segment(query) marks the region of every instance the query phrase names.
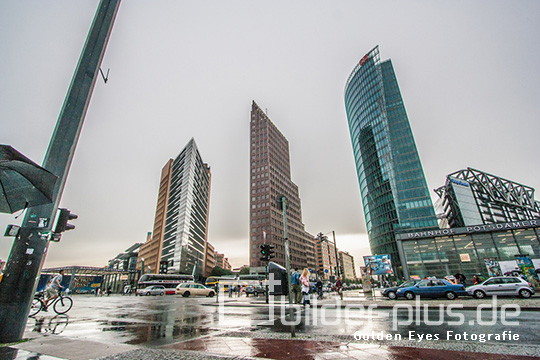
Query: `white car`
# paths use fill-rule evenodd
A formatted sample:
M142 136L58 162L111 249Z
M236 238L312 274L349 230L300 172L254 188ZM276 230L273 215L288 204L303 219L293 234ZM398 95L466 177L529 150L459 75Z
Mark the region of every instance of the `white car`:
M185 297L193 296L197 296L197 295L201 296L214 297L215 293L214 289L205 286L201 284L195 283L181 283L176 288L176 294L179 294Z
M161 296L165 295L165 287L161 285L152 285L154 286L149 286L143 289L138 289L136 293L136 295L142 296L147 295L145 296L155 295L159 295Z
M489 296L503 296L507 295L514 296L519 296L523 298L530 298L535 292L531 285L526 281L519 277L509 276L502 277L492 277L480 284L471 286L466 289L467 293L470 295L480 299Z

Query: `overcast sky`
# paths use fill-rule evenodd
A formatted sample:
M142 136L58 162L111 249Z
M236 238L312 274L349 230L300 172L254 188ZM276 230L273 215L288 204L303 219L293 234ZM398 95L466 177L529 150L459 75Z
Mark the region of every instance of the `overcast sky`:
M365 53L379 44L382 59L392 59L430 189L443 185L446 175L462 168L472 167L540 189L540 168L537 163L540 131L540 73L537 68L540 55L540 2L536 1L280 1L154 1L132 0L122 2L101 68L110 70L109 82L97 81L61 204L79 215L75 230L64 234L61 243L51 243L45 267L68 265L101 266L134 243L145 241L147 232L152 231L161 168L170 158L175 158L193 136L204 161L211 165L212 181L208 240L237 267L248 263L249 201L249 113L254 99L290 142L292 180L299 186L305 227L312 234L336 231L338 248L352 252L359 267L369 248L344 105L344 85L351 71ZM41 164L97 6L98 0L15 1L0 1L0 143L9 144ZM0 239L0 259L7 259L14 238ZM0 214L0 229L23 218Z

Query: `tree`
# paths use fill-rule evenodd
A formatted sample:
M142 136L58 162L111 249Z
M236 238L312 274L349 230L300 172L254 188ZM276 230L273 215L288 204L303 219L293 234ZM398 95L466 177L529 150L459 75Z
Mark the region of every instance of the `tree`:
M239 275L246 275L250 274L250 267L245 266L244 268L243 266L239 272Z
M234 273L232 271L221 268L222 267L215 266L211 272L210 276L216 276L233 275Z

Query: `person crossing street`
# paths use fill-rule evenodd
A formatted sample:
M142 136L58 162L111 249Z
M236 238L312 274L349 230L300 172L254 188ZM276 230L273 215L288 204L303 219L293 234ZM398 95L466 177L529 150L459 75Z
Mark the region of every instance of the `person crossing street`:
M299 274L297 269L295 268L293 273L291 275L291 281L293 296L294 303L298 304L302 303L302 295L300 279L300 274Z

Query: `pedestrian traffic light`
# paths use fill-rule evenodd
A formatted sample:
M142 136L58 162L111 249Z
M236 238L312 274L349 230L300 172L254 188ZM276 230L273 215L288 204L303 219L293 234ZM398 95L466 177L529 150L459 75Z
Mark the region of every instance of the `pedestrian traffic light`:
M60 234L66 231L75 229L74 225L68 223L68 221L73 220L79 217L75 214L71 213L69 209L61 208L59 210L58 219L52 236L51 241L60 241Z

